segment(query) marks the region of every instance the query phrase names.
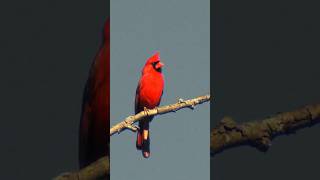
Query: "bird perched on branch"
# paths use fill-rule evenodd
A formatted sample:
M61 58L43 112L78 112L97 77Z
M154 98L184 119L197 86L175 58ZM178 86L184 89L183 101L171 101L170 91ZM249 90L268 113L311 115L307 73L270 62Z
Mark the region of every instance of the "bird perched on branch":
M88 79L85 88L83 98L82 110L80 126L79 149L79 161L80 169L88 165L103 156L109 155L109 136L107 132L109 132L110 127L109 123L110 119L109 98L110 100L110 19L107 19L104 27L103 34L104 38L103 43L92 64Z
M138 84L136 91L135 102L135 112L136 114L146 109L152 109L158 106L160 103L163 92L164 84L164 78L162 72L162 68L164 65L160 60L160 53L156 52L154 55L149 58L143 67L141 77ZM136 145L137 149L142 151L143 157L147 158L150 157L150 140L149 123L153 118L153 116L142 119L139 122L139 129L137 135Z

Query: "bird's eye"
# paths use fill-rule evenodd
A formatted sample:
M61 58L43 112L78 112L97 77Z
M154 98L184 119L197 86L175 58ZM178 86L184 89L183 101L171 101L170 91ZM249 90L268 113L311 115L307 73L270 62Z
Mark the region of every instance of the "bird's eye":
M156 66L158 62L159 64L159 61L155 62L152 63L153 68L157 69Z
M155 62L153 62L152 65L155 70L159 72L162 72L161 66L160 68L158 67L157 69L157 64L161 62L159 61Z

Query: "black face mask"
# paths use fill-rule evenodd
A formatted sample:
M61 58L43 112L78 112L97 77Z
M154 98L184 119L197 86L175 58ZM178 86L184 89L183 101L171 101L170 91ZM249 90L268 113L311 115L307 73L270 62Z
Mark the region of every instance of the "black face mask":
M161 61L156 61L158 62L153 62L152 65L153 67L156 71L161 73L162 72L162 68L160 67L161 68L156 68L156 65Z

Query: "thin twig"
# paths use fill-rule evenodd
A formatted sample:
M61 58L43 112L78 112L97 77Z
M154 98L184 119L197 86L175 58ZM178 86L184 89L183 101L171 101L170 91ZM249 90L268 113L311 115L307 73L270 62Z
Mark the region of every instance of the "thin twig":
M179 99L177 103L169 105L159 107L152 109L146 109L135 115L131 116L128 117L121 122L115 125L111 128L110 129L110 136L118 132L119 133L125 129L129 129L135 131L138 129L132 124L148 116L153 116L167 113L171 112L175 112L183 108L189 108L193 109L196 105L201 104L205 102L210 101L210 95L203 95L205 96L200 96L193 99L192 99L187 100Z

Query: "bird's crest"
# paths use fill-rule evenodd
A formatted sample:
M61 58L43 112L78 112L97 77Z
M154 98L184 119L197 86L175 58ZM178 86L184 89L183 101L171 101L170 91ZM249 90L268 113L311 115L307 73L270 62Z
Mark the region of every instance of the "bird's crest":
M152 63L160 61L160 53L161 52L157 51L147 60L146 65L148 64L152 64Z

